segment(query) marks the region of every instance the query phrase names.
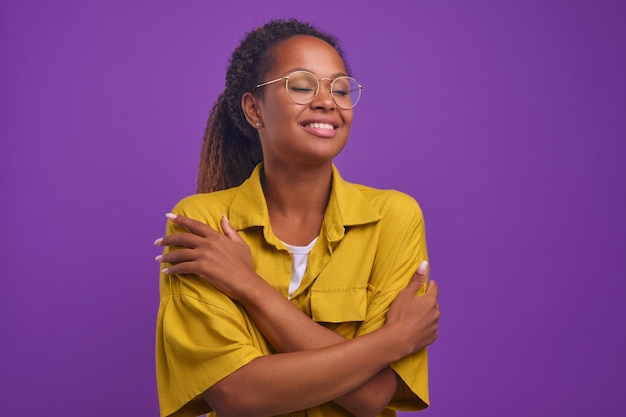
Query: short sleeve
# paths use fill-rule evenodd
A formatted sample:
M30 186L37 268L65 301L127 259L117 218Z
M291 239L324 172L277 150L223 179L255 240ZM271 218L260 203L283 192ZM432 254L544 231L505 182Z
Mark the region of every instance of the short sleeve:
M368 290L368 305L365 319L360 327L357 335L367 334L383 326L389 307L400 291L406 286L421 262L428 259L426 245L424 221L420 207L414 199L404 194L390 191L381 205L382 220L379 243ZM401 410L418 410L426 408L429 402L428 383L427 353L425 349L390 365L403 382L389 406ZM418 293L423 293L425 286Z
M161 298L157 322L156 359L157 383L162 416L190 417L210 412L210 408L201 395L219 381L256 358L263 355L263 350L267 348L264 341L245 312L243 307L218 291L200 277L192 275L172 276L161 274ZM168 234L176 232L175 227L169 221Z
M188 295L172 295L163 300L158 318L157 369L162 416L193 416L211 411L201 395L206 390L220 380L261 355L261 351L253 345L251 335L244 317L205 303Z

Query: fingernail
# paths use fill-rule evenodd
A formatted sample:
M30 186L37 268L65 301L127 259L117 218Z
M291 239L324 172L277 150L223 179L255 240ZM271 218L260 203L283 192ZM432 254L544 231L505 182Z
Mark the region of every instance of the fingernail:
M161 271L165 274L169 274L170 271L169 268L165 268Z
M166 215L165 215L167 218L172 220L176 218L177 216L176 214L172 213L166 213Z
M164 238L159 238L155 240L154 243L155 246L161 246L163 239Z
M226 215L224 214L222 214L222 218L229 224L230 224L228 219Z
M419 266L417 271L418 273L418 274L422 275L426 273L428 265L428 263L427 261L423 261Z
M159 255L155 257L155 259L157 262L161 262L163 256L161 255Z

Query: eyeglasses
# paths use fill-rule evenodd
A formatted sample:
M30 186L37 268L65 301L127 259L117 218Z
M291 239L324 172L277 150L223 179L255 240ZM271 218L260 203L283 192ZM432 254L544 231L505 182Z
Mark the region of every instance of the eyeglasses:
M260 84L253 88L252 92L259 88L284 80L287 94L292 101L298 104L307 104L313 101L319 92L320 86L320 81L325 80L330 81L329 91L332 98L336 105L343 109L350 109L357 105L360 98L362 87L354 78L347 76L340 76L332 80L329 78L319 78L309 71L299 70L291 73L286 76Z

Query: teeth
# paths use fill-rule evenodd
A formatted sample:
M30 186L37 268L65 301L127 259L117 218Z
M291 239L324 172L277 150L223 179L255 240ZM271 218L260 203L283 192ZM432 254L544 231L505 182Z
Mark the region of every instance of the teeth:
M305 127L309 128L313 128L330 129L334 130L334 126L332 124L324 123L310 123L305 126Z

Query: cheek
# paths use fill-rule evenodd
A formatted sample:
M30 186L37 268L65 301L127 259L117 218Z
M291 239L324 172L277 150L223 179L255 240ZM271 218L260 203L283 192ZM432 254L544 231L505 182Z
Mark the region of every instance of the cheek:
M353 112L349 112L349 113L342 114L342 117L345 127L350 129L353 118Z
M288 103L276 102L272 105L265 108L264 117L267 126L272 125L276 128L284 128L294 122L301 109L290 102Z

